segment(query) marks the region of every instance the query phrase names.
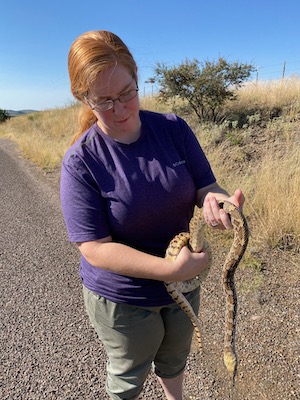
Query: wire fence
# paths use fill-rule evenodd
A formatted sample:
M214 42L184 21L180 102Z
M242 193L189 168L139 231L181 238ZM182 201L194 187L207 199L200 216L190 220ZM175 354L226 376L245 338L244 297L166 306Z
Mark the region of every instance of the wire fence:
M256 81L263 80L283 79L288 77L300 75L300 61L296 61L290 62L284 61L281 63L275 64L267 66L256 66L256 69L254 78Z

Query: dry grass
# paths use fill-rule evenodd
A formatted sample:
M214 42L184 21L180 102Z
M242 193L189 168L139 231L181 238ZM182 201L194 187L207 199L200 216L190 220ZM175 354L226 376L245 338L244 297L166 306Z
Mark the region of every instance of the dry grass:
M238 102L246 108L250 104L254 107L260 108L263 105L269 108L270 110L276 108L285 109L288 113L297 105L299 110L300 98L300 78L292 77L284 80L266 81L261 81L257 83L251 82L246 84L238 93ZM236 107L238 103L233 106Z
M166 113L170 112L170 108L166 103L160 102L158 101L156 96L145 96L140 99L140 105L141 109L148 110L156 111L157 112Z
M0 125L0 136L14 140L19 146L25 156L44 169L49 169L57 167L60 163L63 156L75 131L77 120L77 110L78 106L61 109L56 109L29 114L16 117Z
M259 117L254 125L250 124L241 129L228 129L223 126L199 126L198 121L188 116L188 121L194 130L212 165L217 178L221 185L231 192L238 187L243 187L247 200L245 211L250 226L252 248L258 249L265 246L278 247L285 250L300 251L300 153L299 149L300 139L300 80L295 78L290 80L246 85L239 93L238 101L230 107L260 113L264 110L273 110L277 108L281 110L281 117L271 118L263 125L259 125ZM0 135L16 141L25 155L41 167L47 169L58 167L76 129L78 106L74 105L68 108L51 110L13 118L0 126ZM167 113L166 105L158 103L154 97L141 98L141 108Z
M287 116L289 120L295 120L300 118L300 79L296 77L292 77L284 80L262 81L257 83L253 82L249 82L237 91L237 100L227 104L227 112L240 116L243 115L248 116L248 121L258 122L262 120L267 120L271 117Z
M300 157L299 144L288 146L279 154L270 147L268 152L262 160L260 167L255 174L248 178L249 180L248 184L251 188L251 194L249 197L249 204L250 210L255 213L256 222L259 226L258 232L262 241L266 242L273 247L278 247L282 249L294 249L300 253L300 203L299 199L300 191Z

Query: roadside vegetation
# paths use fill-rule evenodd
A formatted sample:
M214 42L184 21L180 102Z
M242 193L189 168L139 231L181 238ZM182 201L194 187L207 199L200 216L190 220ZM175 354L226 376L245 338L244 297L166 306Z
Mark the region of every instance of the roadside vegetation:
M189 111L182 99L175 99L170 103L160 101L157 95L141 98L141 108L162 112L174 111L187 120L197 136L209 159L219 182L230 192L239 186L243 188L247 201L244 211L249 223L251 234L251 240L245 262L256 268L261 268L260 253L275 248L287 252L300 253L300 79L296 77L279 81L259 82L248 82L235 91L235 102L227 101L222 106L222 120L217 123L208 121L200 122L196 115ZM24 155L46 171L51 171L59 168L61 160L77 128L77 116L81 105L74 104L66 108L49 110L12 118L0 124L0 137L9 138L17 143Z
M4 122L9 119L10 119L10 117L8 111L3 109L0 109L0 123Z

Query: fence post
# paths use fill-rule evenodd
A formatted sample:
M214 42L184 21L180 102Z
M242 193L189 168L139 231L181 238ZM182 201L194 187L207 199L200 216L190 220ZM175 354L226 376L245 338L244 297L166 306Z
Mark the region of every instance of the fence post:
M286 61L284 61L282 75L282 81L284 79L286 66Z

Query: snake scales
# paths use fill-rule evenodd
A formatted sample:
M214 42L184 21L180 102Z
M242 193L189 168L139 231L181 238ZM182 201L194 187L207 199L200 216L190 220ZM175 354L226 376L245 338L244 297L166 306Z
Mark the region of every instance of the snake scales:
M237 301L234 280L234 274L243 255L247 246L248 240L248 229L245 217L239 209L231 203L227 201L219 201L219 206L225 210L230 216L233 227L234 237L231 247L224 262L222 274L222 281L226 299L225 333L224 342L224 363L229 373L234 377L236 372L237 364L237 359L235 351L235 325L237 306ZM166 289L174 300L188 315L195 329L196 334L200 349L202 352L202 344L200 330L200 323L192 308L183 293L189 292L200 286L201 282L207 277L211 264L211 258L208 244L204 240L203 234L204 224L199 214L199 209L196 208L194 215L190 223L189 232L177 234L167 248L165 257L171 260L175 260L183 246L188 246L194 253L203 250L208 251L209 257L208 267L198 276L192 280L181 282L165 282Z

